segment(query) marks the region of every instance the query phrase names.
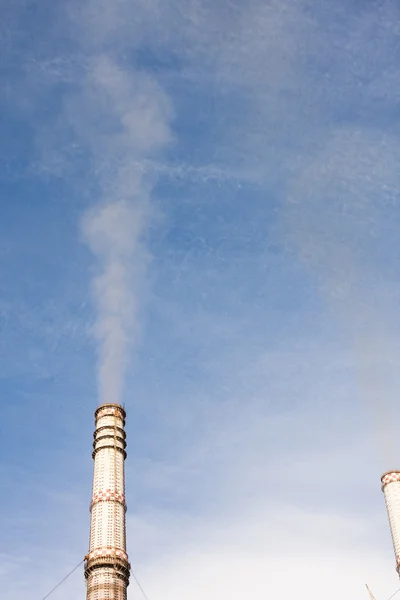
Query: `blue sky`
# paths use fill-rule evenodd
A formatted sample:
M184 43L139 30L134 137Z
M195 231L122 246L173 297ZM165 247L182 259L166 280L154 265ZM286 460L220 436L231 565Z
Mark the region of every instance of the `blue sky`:
M399 7L393 1L209 0L89 0L33 3L26 0L0 0L0 190L0 392L2 400L0 581L4 600L39 599L87 553L92 466L90 451L94 409L101 400L124 401L128 412L128 548L133 568L151 600L241 597L291 599L366 598L365 582L384 600L398 585L379 477L383 471L400 465L397 435L399 372L399 157ZM78 570L53 598L85 597L83 574ZM129 599L141 595L132 582Z

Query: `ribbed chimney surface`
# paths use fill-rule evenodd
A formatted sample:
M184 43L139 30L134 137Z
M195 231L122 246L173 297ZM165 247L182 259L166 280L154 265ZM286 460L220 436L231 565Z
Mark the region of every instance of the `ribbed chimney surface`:
M381 477L382 487L382 491L384 492L386 505L395 555L396 561L396 569L400 576L400 471L388 471Z
M85 574L87 586L87 600L126 600L129 582L130 566L126 552L125 491L124 464L126 456L125 411L119 404L103 404L95 411L95 420L96 424L93 447L94 471L91 510L90 544L85 566Z

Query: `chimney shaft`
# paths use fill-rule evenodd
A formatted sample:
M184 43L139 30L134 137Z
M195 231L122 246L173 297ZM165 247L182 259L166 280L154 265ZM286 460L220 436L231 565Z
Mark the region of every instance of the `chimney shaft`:
M125 411L119 404L103 404L95 412L96 429L94 435L93 451L94 467L92 498L90 509L91 517L89 552L86 558L85 575L87 586L87 600L126 600L129 582L130 566L126 549L126 525L125 518L126 508L125 499L124 462L126 457Z
M395 556L396 560L396 570L400 576L400 471L390 471L381 476L382 490L384 494L389 521Z

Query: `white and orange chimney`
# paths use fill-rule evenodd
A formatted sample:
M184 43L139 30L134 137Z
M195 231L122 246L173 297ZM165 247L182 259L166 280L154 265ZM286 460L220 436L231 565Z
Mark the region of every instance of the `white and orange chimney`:
M103 404L95 411L95 420L96 424L93 447L94 471L91 510L90 542L88 554L85 558L85 575L87 587L87 600L126 600L130 573L130 566L126 549L126 519L124 463L126 456L125 411L123 407L117 404Z
M384 473L381 478L382 486L382 490L384 494L389 521L395 556L396 562L396 569L400 576L400 470L395 470Z

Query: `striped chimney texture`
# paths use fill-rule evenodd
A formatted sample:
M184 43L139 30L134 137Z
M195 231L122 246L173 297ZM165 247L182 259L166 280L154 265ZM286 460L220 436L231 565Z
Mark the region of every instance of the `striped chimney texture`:
M385 501L388 515L391 533L396 560L396 569L400 576L400 471L388 471L381 477L382 487L385 497Z
M119 404L103 404L95 412L96 427L93 446L94 472L91 508L90 546L85 565L85 574L87 586L87 600L126 600L129 582L130 566L126 549L126 524L125 519L126 507L125 500L124 463L126 456L125 411Z

